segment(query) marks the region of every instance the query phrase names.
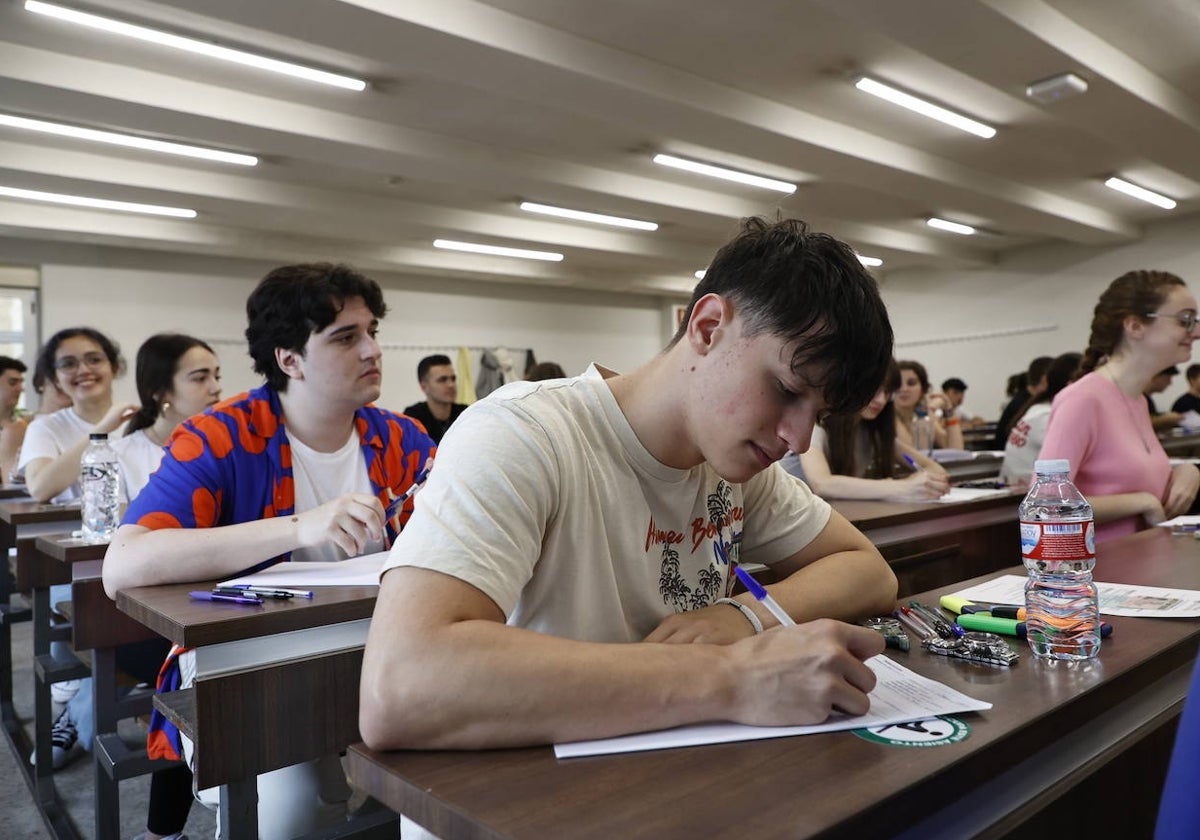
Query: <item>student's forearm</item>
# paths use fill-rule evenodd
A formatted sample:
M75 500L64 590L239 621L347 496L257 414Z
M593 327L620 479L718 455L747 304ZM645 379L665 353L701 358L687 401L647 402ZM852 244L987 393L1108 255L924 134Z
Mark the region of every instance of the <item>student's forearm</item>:
M510 627L493 621L472 620L415 630L410 626L401 639L369 639L363 672L361 729L364 739L375 748L462 749L519 746L603 737L731 717L735 687L727 675L728 648L708 645L624 644L584 643ZM387 656L387 665L372 661Z
M1154 510L1162 505L1160 501L1150 494L1142 492L1108 495L1088 496L1088 500L1093 509L1094 520L1098 523L1102 523L1137 515L1141 515Z
M905 488L897 481L892 479L870 479L839 475L830 475L820 479L814 478L808 483L815 494L823 498L834 499L882 500L892 498L901 494Z
M231 575L265 560L291 550L297 546L296 524L291 517L278 517L233 525L210 528L167 528L151 530L135 525L122 525L114 535L103 564L103 579L106 592L114 599L119 590L134 587L214 579Z
M866 550L849 550L830 555L815 561L780 581L767 587L771 595L798 624L825 616L853 623L867 617L890 614L895 608L898 586L895 574L876 549ZM754 608L765 628L775 626L779 622L748 595L737 598Z
M54 459L40 459L36 462L31 462L26 469L27 488L31 496L39 501L46 502L80 480L81 456L88 445L88 440L84 439Z

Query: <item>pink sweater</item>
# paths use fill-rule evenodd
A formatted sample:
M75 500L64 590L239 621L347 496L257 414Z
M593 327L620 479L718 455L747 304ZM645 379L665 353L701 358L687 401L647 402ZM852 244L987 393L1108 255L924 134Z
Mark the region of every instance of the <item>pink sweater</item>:
M1107 377L1093 372L1067 387L1055 397L1040 459L1070 459L1072 479L1086 497L1139 492L1147 492L1160 499L1164 496L1171 472L1168 458L1152 428L1146 402L1142 396L1128 397ZM1145 528L1141 516L1131 516L1096 526L1096 538L1099 543Z

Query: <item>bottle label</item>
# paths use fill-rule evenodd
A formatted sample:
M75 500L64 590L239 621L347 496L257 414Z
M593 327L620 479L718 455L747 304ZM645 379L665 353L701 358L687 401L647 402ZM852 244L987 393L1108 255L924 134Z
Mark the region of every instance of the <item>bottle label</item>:
M1022 555L1027 560L1061 561L1094 560L1095 553L1094 525L1093 521L1058 523L1020 521Z

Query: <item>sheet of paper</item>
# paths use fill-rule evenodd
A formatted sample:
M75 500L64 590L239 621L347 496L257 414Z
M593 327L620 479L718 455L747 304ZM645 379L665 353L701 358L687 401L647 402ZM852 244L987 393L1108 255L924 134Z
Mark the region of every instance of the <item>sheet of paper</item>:
M1200 591L1102 582L1098 584L1100 614L1133 617L1176 618L1189 618L1200 617ZM1008 604L1023 604L1026 578L1014 575L1004 575L980 585L968 588L953 594L970 600Z
M379 574L389 552L377 552L338 562L290 562L280 563L254 574L222 582L220 586L250 585L282 587L357 586L378 586Z
M864 716L835 715L824 723L810 726L760 727L731 723L704 724L612 738L556 744L555 751L557 759L785 737L903 723L946 714L991 709L991 704L973 699L942 684L919 675L881 654L866 662L877 677L877 685L871 693L871 710Z
M1158 526L1168 528L1182 530L1200 530L1200 516L1196 515L1181 515L1165 521L1158 523Z
M927 501L942 503L953 503L971 501L979 499L1009 494L1010 490L1006 488L993 489L989 488L974 488L954 486L944 495L936 499L932 499ZM1014 509L1017 501L1014 497Z

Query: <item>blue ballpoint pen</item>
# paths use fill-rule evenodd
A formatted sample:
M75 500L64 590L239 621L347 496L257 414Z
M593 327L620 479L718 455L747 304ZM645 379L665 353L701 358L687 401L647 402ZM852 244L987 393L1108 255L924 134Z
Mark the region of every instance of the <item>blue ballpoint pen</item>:
M223 602L250 605L262 605L262 599L255 597L251 597L224 595L217 594L205 591L193 591L188 594L193 599L206 601Z
M734 570L737 576L755 598L766 607L769 612L778 620L781 626L796 626L792 619L764 588L739 565Z

